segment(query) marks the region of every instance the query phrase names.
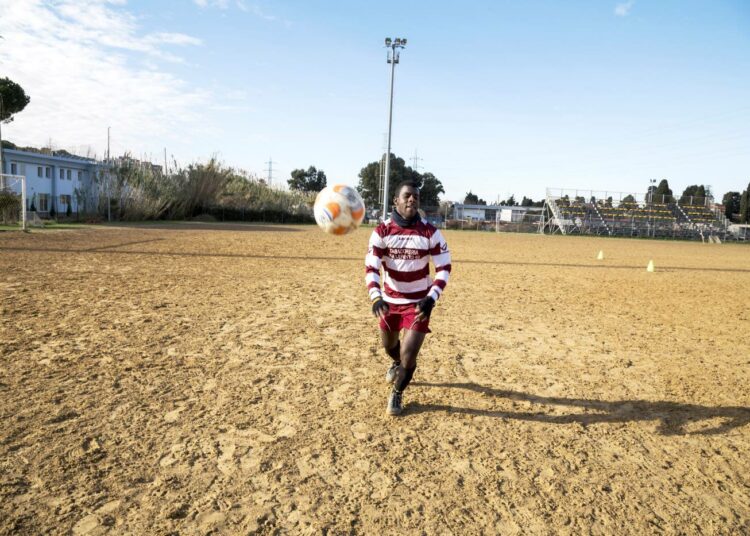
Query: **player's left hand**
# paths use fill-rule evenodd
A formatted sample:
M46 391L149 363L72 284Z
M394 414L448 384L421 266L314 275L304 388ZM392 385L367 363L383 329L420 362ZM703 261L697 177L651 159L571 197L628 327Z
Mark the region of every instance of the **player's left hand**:
M433 309L435 302L433 298L428 296L419 301L416 305L416 309L418 313L417 320L421 322L422 321L429 318Z

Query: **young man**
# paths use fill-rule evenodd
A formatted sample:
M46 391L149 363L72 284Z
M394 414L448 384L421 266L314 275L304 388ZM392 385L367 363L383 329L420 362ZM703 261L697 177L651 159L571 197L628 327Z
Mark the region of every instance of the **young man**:
M414 182L403 182L398 187L393 201L394 209L390 218L379 224L372 234L369 243L369 250L365 260L366 270L366 282L372 305L372 312L379 320L382 342L387 354L392 358L392 364L386 374L386 381L394 383L387 407L387 414L400 415L402 411L402 394L411 380L417 365L417 356L429 328L429 318L436 301L442 293L447 283L451 269L451 260L447 245L440 231L419 216L419 188ZM430 279L429 262L430 256L435 266L435 282ZM381 289L380 274L381 266L384 272L384 294ZM399 340L400 330L404 330L403 340Z

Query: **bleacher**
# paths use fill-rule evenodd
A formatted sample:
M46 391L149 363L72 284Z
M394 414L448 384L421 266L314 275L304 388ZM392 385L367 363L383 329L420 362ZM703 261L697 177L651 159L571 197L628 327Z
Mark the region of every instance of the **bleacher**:
M672 196L661 199L650 199L642 195L606 192L602 195L598 195L594 192L586 192L586 197L581 196L578 190L570 191L573 195L559 189L560 195L553 195L556 191L548 189L547 204L549 211L548 225L559 228L565 234L593 234L615 236L704 239L708 236L717 236L724 237L726 233L726 224L713 208L711 199L693 198L676 200Z

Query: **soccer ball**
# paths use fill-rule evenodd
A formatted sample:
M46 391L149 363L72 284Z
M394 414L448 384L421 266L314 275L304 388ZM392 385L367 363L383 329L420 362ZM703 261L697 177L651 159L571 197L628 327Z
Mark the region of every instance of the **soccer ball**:
M337 235L343 235L357 228L361 223L365 214L365 205L359 193L352 187L341 184L329 186L318 193L314 206L314 216L317 223L325 232Z

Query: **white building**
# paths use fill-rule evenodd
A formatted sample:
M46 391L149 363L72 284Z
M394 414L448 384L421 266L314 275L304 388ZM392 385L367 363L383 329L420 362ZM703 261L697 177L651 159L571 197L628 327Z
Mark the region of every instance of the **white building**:
M482 205L454 204L454 218L461 220L486 221L496 221L514 223L522 221L527 212L540 212L539 208L533 207L494 205Z
M57 155L12 149L2 149L2 174L21 175L26 177L27 202L27 210L35 209L41 215L47 215L53 210L58 214L65 214L70 206L72 214L79 212L78 200L85 188L90 187L100 166L95 160L71 155ZM20 184L16 189L20 191Z

